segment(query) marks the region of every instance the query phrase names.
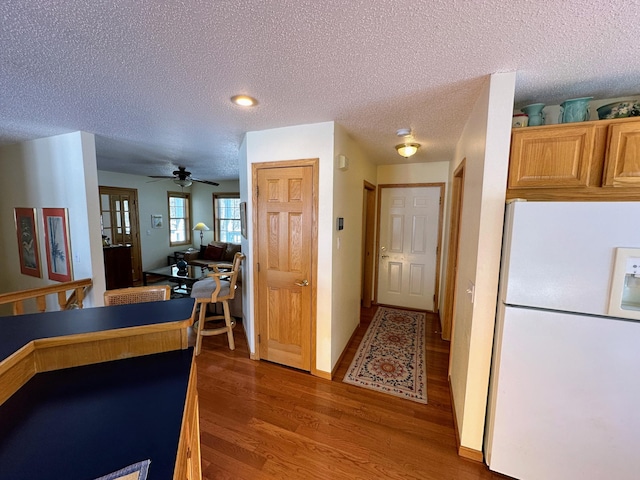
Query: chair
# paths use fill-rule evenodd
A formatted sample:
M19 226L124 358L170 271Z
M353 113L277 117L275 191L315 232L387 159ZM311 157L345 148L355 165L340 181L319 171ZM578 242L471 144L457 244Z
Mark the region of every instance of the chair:
M209 274L208 278L194 282L191 293L191 297L196 299L192 316L195 322L196 311L199 307L196 344L196 355L200 354L202 341L202 337L226 333L230 350L236 349L232 330L235 326L235 321L231 316L228 301L235 297L236 284L240 270L240 266L246 255L239 252L234 255L232 264L218 264L212 266L214 272ZM223 308L223 314L207 315L208 306L217 303L221 303ZM224 325L207 328L206 323L224 319Z
M106 306L139 303L167 300L170 300L171 287L167 285L154 285L150 286L131 287L118 289L108 290L104 292L104 302Z

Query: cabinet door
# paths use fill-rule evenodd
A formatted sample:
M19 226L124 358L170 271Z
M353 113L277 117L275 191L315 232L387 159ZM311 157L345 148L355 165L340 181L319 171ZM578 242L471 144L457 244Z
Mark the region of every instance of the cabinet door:
M588 185L590 172L594 154L595 127L591 125L571 125L527 130L526 128L514 130L512 137L511 157L508 180L508 189L525 188L564 187L584 187Z
M605 163L605 171L603 185L608 186L623 186L640 185L640 125L636 122L631 122L609 126L609 143Z

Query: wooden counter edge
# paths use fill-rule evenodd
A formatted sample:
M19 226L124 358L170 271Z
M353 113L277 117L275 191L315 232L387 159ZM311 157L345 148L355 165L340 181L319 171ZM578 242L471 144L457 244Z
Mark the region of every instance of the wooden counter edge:
M191 317L185 320L70 335L32 340L0 363L0 404L2 404L27 382L36 373L144 355L187 348L187 327L192 325Z

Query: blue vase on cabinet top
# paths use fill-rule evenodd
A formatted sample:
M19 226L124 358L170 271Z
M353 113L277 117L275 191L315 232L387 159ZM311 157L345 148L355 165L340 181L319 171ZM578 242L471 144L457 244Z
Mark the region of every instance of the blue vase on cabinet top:
M589 101L594 97L583 97L581 98L571 99L567 100L560 105L561 111L559 122L563 123L580 122L589 120L590 115L589 108Z
M543 125L544 123L543 109L546 105L543 103L535 103L521 108L522 112L528 115L528 126L536 126Z

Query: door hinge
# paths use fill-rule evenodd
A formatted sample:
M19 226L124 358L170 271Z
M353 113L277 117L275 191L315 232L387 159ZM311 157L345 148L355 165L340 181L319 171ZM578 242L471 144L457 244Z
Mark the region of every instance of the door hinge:
M260 272L260 263L257 263L257 271Z
M259 195L259 186L256 186L256 197L260 196Z
M433 297L433 301L435 305L436 300L436 296L434 293Z
M261 341L261 334L258 334L258 342L260 345Z

